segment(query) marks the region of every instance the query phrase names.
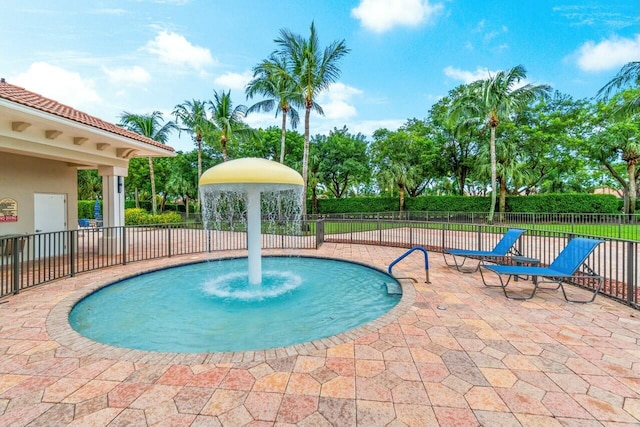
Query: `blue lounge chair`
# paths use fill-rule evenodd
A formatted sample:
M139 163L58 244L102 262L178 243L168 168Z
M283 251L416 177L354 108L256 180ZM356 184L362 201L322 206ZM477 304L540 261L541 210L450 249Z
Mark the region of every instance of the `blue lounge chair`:
M588 303L593 302L599 291L602 284L602 278L584 264L587 258L602 241L584 238L573 238L548 267L532 266L498 265L484 265L480 271L483 282L486 286L500 286L508 299L527 300L533 298L541 283L558 283L556 288L542 288L555 290L561 288L565 299L569 302L580 303ZM569 300L562 283L572 279L589 279L598 281L592 298L588 300ZM530 296L524 297L514 297L507 294L506 289L512 277L531 276L534 288ZM490 285L485 280L482 270L486 270L496 273L500 280L500 285ZM585 272L577 272L583 264ZM505 283L502 276L509 276Z
M477 271L484 261L497 262L501 259L507 257L513 246L520 237L526 231L519 229L509 229L491 251L466 250L460 249L443 249L443 255L445 262L448 266L455 266L457 270L465 273ZM468 258L479 260L478 264L475 269L469 271L461 269ZM446 255L451 255L453 259L453 264L448 263ZM463 258L462 263L458 263L457 257Z

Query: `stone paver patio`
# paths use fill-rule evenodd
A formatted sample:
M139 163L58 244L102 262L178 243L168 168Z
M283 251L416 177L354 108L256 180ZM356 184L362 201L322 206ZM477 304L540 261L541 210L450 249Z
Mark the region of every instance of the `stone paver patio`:
M424 284L424 259L416 252L394 267L395 275L415 277L419 282L402 281L406 291L400 306L382 320L339 336L285 349L246 353L178 354L129 351L91 343L70 329L64 318L70 304L80 295L116 279L158 267L204 259L192 255L119 266L50 283L0 301L0 426L126 426L164 425L205 426L276 426L299 425L322 426L405 426L640 426L640 312L601 296L588 306L565 303L559 291L539 291L532 301L508 301L499 289L483 287L479 274L462 274L445 266L441 254L430 253L430 284ZM277 254L309 255L351 260L384 269L405 250L398 248L324 243L319 250L273 251ZM243 255L243 252L227 252L214 257ZM514 288L531 284L520 281Z

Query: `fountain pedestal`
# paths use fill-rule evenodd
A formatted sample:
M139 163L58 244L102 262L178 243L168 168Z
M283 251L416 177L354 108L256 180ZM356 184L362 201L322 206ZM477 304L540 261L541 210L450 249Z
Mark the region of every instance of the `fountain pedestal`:
M224 192L242 195L245 204L246 212L247 245L248 253L248 275L250 284L260 284L262 280L261 255L261 193L266 192L285 192L293 189L300 190L304 187L301 175L293 169L273 161L257 158L244 158L229 161L210 168L202 174L199 181L204 223L206 228L211 228L210 215L206 214L205 209L210 205L207 201L206 197ZM224 205L233 210L238 204L231 200L226 200L220 205ZM298 203L302 205L302 195L300 193ZM215 210L217 206L210 206Z
M260 284L262 279L261 256L261 220L260 197L260 192L255 188L250 188L247 193L247 235L248 257L248 275L250 284Z

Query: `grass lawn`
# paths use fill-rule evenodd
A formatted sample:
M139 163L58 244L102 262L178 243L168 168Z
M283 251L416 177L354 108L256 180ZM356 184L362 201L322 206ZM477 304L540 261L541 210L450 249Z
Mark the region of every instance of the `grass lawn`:
M522 224L509 224L501 223L496 225L495 233L502 233L505 227L512 228L520 228L534 230L554 231L565 233L573 233L587 236L615 238L627 240L640 241L640 224ZM380 229L390 229L399 227L397 222L357 221L351 222L347 220L338 221L325 220L324 229L325 234L335 234L353 232L362 232ZM471 231L477 230L476 225L468 224L448 223L447 226L462 231L466 230ZM442 223L425 223L412 223L414 228L425 228L442 229ZM269 226L263 222L263 232L288 232L284 230L278 230L278 227ZM310 222L306 235L315 234L316 230L316 222ZM186 222L194 223L195 219L191 218ZM243 231L237 227L234 231Z
M534 230L555 231L565 233L572 233L589 236L614 238L639 241L640 239L640 225L636 224L496 224L496 233L502 233L505 227L514 228L520 228ZM397 223L389 222L366 221L360 222L339 222L325 221L325 234L334 234L350 232L378 230L378 228L387 229L399 227ZM448 224L463 232L466 229L470 231L476 230L476 226L469 224ZM418 228L428 228L441 229L443 224L429 223L420 223ZM315 232L315 224L311 223L312 230Z

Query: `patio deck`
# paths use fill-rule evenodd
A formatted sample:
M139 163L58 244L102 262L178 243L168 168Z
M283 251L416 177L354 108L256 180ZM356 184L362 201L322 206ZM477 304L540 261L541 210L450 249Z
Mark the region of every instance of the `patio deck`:
M406 289L400 307L377 322L339 336L304 345L259 352L196 354L180 354L128 351L89 342L69 328L64 315L70 304L84 293L122 277L163 266L205 259L209 255L187 255L112 267L49 283L0 301L0 425L92 426L153 425L218 426L306 425L525 426L638 426L640 422L640 312L601 296L591 305L566 304L559 291L539 291L532 301L507 301L499 288L484 288L478 274L462 274L445 266L440 254L429 254L431 284L424 284L424 259L416 252L394 267L395 275L416 277L419 283L402 282ZM406 250L401 248L325 243L317 250L264 250L264 254L290 254L328 257L362 262L383 269ZM210 257L245 255L246 251L215 253ZM531 285L521 281L511 287Z

